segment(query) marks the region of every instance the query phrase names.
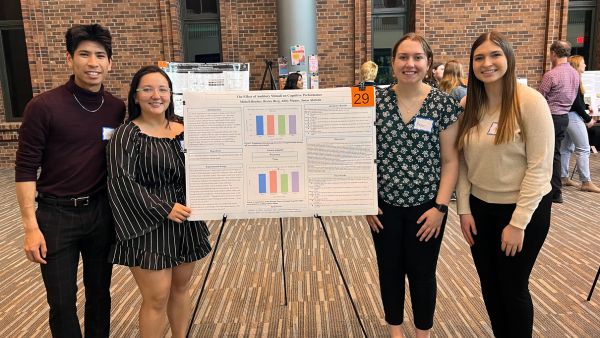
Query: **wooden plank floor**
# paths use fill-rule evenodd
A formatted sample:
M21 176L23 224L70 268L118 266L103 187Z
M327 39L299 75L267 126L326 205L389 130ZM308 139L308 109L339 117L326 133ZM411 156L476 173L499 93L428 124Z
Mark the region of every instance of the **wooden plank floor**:
M319 223L316 219L285 219L284 239L289 305L283 307L283 296L279 224L277 219L234 220L227 223L201 305L193 325L193 337L362 337L361 332ZM600 337L600 285L590 303L585 300L600 262L600 194L584 193L568 187L564 192L565 204L554 204L551 230L532 274L530 287L535 305L534 337ZM14 195L13 170L0 170L0 273L0 337L50 337L47 322L47 306L39 268L25 260L22 250L22 233L18 209ZM479 285L468 247L460 234L457 215L452 204L438 266L438 300L433 337L489 337L491 331L480 293ZM363 218L335 217L324 220L369 337L387 337L379 295L377 272L370 234ZM113 303L111 337L137 337L137 313L140 303L140 296L128 268L115 266L112 285ZM208 256L197 264L192 283L194 301L198 296L200 286L209 262ZM596 182L600 182L600 158L595 154L591 159L592 175ZM405 324L410 337L413 330L410 302L407 298ZM220 223L210 222L211 242L215 242ZM79 287L79 314L82 318L83 290Z

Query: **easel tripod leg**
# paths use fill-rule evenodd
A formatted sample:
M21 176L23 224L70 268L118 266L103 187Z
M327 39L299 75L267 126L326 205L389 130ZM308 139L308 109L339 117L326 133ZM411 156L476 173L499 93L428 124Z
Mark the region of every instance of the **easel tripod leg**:
M333 256L338 270L342 279L346 292L354 310L355 315L358 321L362 331L364 337L368 337L354 301L351 294L347 283L336 255L331 242L323 220L321 216L315 214L315 216L320 222L331 252Z
M285 262L284 248L283 227L283 219L279 217L280 229L280 237L281 251L282 273L283 280L284 298L284 306L288 306L287 291L286 283Z
M220 229L211 257L204 279L202 284L200 293L195 305L193 313L190 319L189 325L186 334L186 338L189 338L195 317L199 308L201 298L204 292L205 288L214 260L215 256L217 252L220 241L227 218L224 214L222 221Z

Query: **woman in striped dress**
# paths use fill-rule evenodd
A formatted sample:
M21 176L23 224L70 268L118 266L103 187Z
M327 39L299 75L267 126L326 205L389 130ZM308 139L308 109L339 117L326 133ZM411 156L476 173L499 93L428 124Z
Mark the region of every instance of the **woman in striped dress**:
M194 262L207 255L211 248L208 239L209 232L205 223L188 221L191 210L185 206L185 172L183 148L183 125L176 121L172 99L172 84L167 75L159 67L147 66L140 69L133 77L128 97L129 120L116 130L108 145L108 190L115 223L117 242L112 248L109 258L112 263L129 266L142 295L142 304L139 313L139 323L141 338L163 336L166 313L170 324L173 337L184 337L191 312L188 285L194 269Z

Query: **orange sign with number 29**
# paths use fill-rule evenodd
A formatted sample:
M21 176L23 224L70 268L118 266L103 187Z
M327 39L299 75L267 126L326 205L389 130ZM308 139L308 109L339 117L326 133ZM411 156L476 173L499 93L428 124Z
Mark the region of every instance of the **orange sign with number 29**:
M352 99L352 107L373 107L375 104L374 86L366 86L363 91L358 87L351 87L352 91L351 93Z

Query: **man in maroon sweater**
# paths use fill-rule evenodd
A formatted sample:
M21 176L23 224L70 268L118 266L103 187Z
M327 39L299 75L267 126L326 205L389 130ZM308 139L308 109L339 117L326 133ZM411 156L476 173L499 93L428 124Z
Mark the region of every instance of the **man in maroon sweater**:
M83 261L83 282L85 289L85 337L108 337L110 324L110 285L112 265L107 262L108 251L114 239L114 227L106 193L106 163L105 146L113 131L124 119L125 109L124 102L104 90L103 81L112 66L112 39L109 31L100 25L75 25L66 32L67 63L74 73L67 83L35 97L27 105L20 130L15 172L16 190L25 235L24 248L28 260L40 264L50 310L50 327L53 337L82 337L76 310L77 272L80 254ZM35 200L39 204L36 211Z

